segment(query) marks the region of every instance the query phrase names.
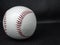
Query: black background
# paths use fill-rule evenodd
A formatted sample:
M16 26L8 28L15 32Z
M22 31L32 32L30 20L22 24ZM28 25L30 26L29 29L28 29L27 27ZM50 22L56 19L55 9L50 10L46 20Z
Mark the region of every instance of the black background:
M60 45L60 0L0 0L0 45ZM12 39L5 34L4 30L3 30L3 27L2 27L2 20L5 13L6 11L7 10L10 8L14 6L20 6L20 5L25 6L33 10L36 15L36 17L38 22L42 22L42 23L38 23L37 26L36 30L33 36L28 39L25 40L15 40L15 39ZM43 22L42 22L43 21Z

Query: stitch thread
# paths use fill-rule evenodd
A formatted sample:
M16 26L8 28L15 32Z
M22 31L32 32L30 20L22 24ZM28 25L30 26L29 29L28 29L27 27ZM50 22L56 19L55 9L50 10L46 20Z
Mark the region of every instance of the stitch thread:
M32 11L27 10L23 12L22 12L20 16L19 14L19 16L16 23L18 24L16 24L18 32L22 37L29 37L27 36L26 36L22 33L21 28L22 21L25 16L30 13L32 13Z
M5 32L7 30L6 27L7 26L6 23L6 15L5 15L3 20L4 26L3 25Z

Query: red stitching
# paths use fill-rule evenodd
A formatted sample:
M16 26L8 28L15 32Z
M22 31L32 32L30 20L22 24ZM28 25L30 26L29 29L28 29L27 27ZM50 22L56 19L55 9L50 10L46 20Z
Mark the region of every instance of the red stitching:
M22 12L20 16L19 14L19 17L17 19L16 25L18 33L23 37L28 37L24 35L21 30L21 25L23 18L28 14L33 12L28 10L27 10L23 12Z
M3 19L4 27L5 32L7 30L6 27L7 26L6 23L6 14Z
M21 25L23 18L28 14L33 12L31 11L28 10L24 11L23 14L22 12L20 16L19 14L19 16L16 23L17 30L19 34L23 37L28 37L24 35L21 31ZM3 20L4 24L4 28L5 32L7 30L6 26L7 28L6 21L6 15L5 15Z

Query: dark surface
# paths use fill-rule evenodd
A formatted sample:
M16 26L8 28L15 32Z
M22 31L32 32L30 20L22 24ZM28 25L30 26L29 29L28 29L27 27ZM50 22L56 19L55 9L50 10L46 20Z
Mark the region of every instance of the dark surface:
M60 45L60 23L53 23L55 24L51 23L52 24L47 23L49 24L39 24L38 23L37 28L34 35L28 39L24 40L18 40L12 39L5 34L2 28L2 26L0 30L1 30L0 33L0 45Z
M0 45L60 45L60 0L0 0ZM35 32L34 35L28 39L25 40L16 40L9 37L5 33L2 26L2 20L5 12L6 12L6 10L14 6L22 5L27 7L33 10L35 13L37 18L37 20L38 22L44 21L42 23L39 23L37 24L37 27ZM53 22L53 19L55 22ZM47 21L46 21L47 20ZM46 21L46 22L45 21ZM50 21L50 22L49 22ZM44 23L43 23L44 22Z

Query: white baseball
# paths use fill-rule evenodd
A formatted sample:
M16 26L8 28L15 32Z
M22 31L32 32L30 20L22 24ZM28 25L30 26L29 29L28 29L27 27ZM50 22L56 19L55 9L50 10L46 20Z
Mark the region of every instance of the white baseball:
M15 39L24 39L28 38L34 34L36 27L36 21L37 23L36 18L34 12L30 9L26 7L22 6L17 6L13 7L7 10L4 16L3 21L3 27L6 34L11 37Z

